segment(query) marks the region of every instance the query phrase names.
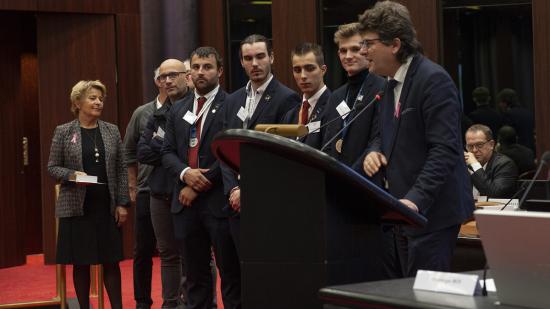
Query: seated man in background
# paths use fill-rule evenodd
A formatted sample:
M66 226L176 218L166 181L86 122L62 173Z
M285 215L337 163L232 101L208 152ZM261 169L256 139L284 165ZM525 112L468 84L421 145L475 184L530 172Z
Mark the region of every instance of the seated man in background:
M511 126L505 125L499 130L498 135L498 144L497 151L513 160L517 167L520 175L526 172L534 170L536 168L535 161L535 157L533 151L527 147L518 143L518 136L515 129Z
M511 197L516 189L516 184L518 177L518 171L514 162L506 156L495 151L495 143L491 129L485 125L475 124L468 129L465 136L467 152L464 153L465 160L471 175L471 181L473 185L473 191L474 197L481 195L496 198L507 198Z

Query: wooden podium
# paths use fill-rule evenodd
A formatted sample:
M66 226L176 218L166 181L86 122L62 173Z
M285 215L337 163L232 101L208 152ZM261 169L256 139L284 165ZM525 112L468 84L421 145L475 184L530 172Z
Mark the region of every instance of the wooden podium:
M218 133L212 145L213 152L222 162L240 174L241 202L240 225L242 292L243 308L322 308L317 295L320 288L330 285L376 280L381 279L382 245L382 223L406 224L420 227L426 224L426 219L408 208L390 195L332 157L294 140L265 133L241 129L233 129Z

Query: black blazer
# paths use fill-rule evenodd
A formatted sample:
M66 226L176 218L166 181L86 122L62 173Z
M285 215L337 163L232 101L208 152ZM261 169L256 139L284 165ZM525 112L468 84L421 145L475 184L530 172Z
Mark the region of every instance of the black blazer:
M173 186L172 178L168 173L168 172L162 165L162 157L161 150L164 142L164 138L158 135L153 137L154 133L158 132L159 128L166 130L166 120L172 105L170 102L166 102L161 108L156 110L149 118L143 133L138 142L137 149L137 158L140 163L155 166L147 178L147 185L149 186L151 194L162 197L171 197Z
M223 194L223 188L220 168L219 163L212 153L210 145L211 145L214 135L223 129L226 92L220 88L211 105L201 133L199 145L199 168L210 169L205 175L212 183L212 187L209 191L201 193L193 203L192 207L208 207L216 217L225 217L229 214L226 205L226 200ZM165 138L162 150L162 163L174 180L175 184L172 198L171 209L172 213L177 213L185 209L178 199L179 193L186 184L180 180L179 176L184 169L189 166L188 159L188 148L191 125L186 121L183 118L186 113L193 110L194 96L190 95L178 101L173 105L168 116L165 133Z
M319 98L316 104L314 109L311 114L309 122L321 121L321 117L325 109L326 104L332 92L327 88ZM298 139L298 141L305 143L314 148L319 149L321 148L321 136L320 130L312 133ZM297 124L299 119L299 114L301 107L301 103L289 111L288 111L284 118L282 122L284 124Z
M301 103L301 99L297 93L285 86L277 80L273 78L264 92L248 124L247 129L252 129L258 124L267 124L282 123L284 117L288 111ZM245 87L239 89L227 97L225 113L225 128L243 128L243 121L236 115L241 107L245 108L247 95ZM224 166L222 169L223 173L224 190L225 194L229 194L230 190L238 185L237 175L230 169Z
M487 164L485 169L481 168L471 174L471 180L473 185L480 193L480 195L496 198L508 198L512 197L516 190L516 186L518 178L518 170L514 162L506 156L495 151L487 163Z
M464 161L460 128L461 109L456 88L452 80L444 69L418 53L413 58L404 81L400 98L401 110L393 136L390 149L385 155L388 160L388 164L385 169L381 169L377 174L385 174L389 186L388 192L398 199L405 198L415 203L421 214L427 217L428 223L424 229L405 228L408 233L417 235L438 230L462 223L471 216L474 206L471 185ZM391 107L383 103L379 105L375 119L377 132L367 151L375 150L381 152L381 133L383 129L380 116L384 114L383 109Z
M335 144L340 137L336 138L325 148L324 152L335 158L348 166L362 165L362 155L369 142L372 137L372 124L377 101L367 108L348 128L343 143L342 154L336 151ZM327 126L324 132L321 132L322 136L322 145L324 145L342 129L344 122L340 117L336 108L346 97L349 85L347 83L334 91L330 97L326 107L322 122L325 123L333 119L337 119ZM383 90L386 83L384 79L374 74L368 74L363 84L363 96L362 100L366 103L370 102L376 95L379 91ZM351 120L357 113L357 111L349 113L346 119Z

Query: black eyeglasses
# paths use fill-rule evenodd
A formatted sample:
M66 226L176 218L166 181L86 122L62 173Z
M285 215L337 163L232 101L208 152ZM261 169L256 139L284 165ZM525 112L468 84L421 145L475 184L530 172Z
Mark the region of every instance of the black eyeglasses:
M159 81L164 82L169 78L170 80L174 80L175 79L181 74L186 73L185 71L181 72L172 72L164 74L159 75L158 78Z
M468 144L466 145L466 149L470 152L474 150L474 149L478 149L479 150L483 148L487 143L491 141L492 140L488 140L488 141L476 143L477 144Z
M364 47L368 49L372 47L376 41L381 41L381 39L377 38L373 38L375 39L366 39L362 41L361 42L361 47Z

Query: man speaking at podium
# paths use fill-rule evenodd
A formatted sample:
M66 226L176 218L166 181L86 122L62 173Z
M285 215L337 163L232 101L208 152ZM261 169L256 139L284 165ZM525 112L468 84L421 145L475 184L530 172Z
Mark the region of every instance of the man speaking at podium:
M459 103L456 88L448 74L438 65L421 55L421 47L406 7L396 2L384 1L380 2L360 16L363 40L361 52L371 62L370 71L388 78L388 84L375 121L376 136L369 144L363 164L363 169L369 177L381 174L385 189L409 208L422 214L428 219L427 227L419 229L395 226L393 244L397 256L395 261L386 261L395 264L396 276L415 276L418 269L449 271L451 259L461 223L471 216L474 206L469 179L463 157L460 124L461 107Z

